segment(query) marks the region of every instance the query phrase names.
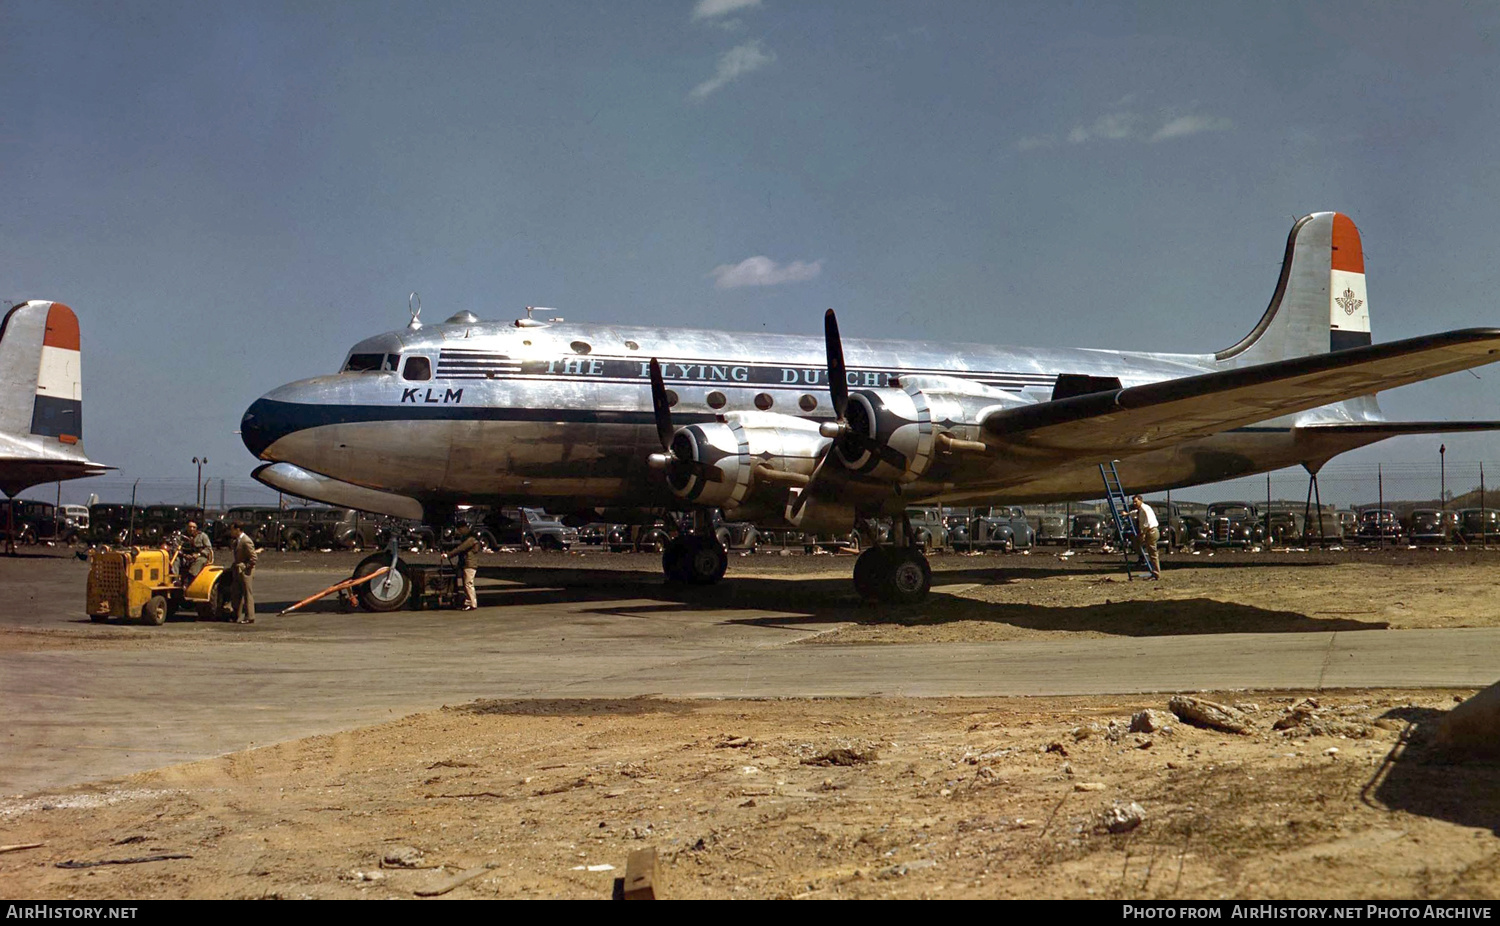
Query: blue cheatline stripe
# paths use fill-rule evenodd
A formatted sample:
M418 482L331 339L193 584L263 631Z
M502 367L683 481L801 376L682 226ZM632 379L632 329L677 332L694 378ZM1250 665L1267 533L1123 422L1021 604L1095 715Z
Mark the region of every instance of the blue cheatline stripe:
M35 398L31 433L42 436L81 438L81 401L37 394Z

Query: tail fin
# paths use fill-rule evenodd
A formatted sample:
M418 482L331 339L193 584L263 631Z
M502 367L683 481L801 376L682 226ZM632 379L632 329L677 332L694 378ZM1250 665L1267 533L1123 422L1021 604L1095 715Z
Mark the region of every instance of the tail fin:
M6 400L0 403L0 432L55 438L63 444L77 445L81 440L81 361L79 324L73 311L63 303L32 300L12 307L0 324L0 381L7 393Z
M1371 345L1371 336L1360 233L1351 219L1341 213L1323 212L1305 216L1295 223L1289 235L1279 281L1268 308L1254 329L1236 345L1215 354L1215 359L1228 366L1244 366Z

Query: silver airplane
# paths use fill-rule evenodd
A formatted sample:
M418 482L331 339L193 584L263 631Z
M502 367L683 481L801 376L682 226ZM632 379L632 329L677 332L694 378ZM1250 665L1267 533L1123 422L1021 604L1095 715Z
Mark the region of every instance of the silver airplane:
M81 366L80 331L77 317L69 307L59 302L31 300L11 307L0 324L0 386L9 400L0 405L0 489L9 499L33 485L96 475L112 468L88 460L81 442Z
M795 336L516 320L484 323L467 311L425 328L414 311L409 326L356 343L338 372L281 386L251 404L240 429L247 448L263 461L255 478L287 494L409 518L444 519L459 504L531 504L569 513L618 508L675 508L699 513L662 556L667 577L694 583L714 583L725 573L727 555L707 528L707 509L721 508L729 518L822 533L860 532L870 545L854 564L855 586L864 597L897 602L919 601L930 587L930 571L903 518L913 504L978 505L1096 498L1103 494L1098 464L1116 460L1123 485L1142 492L1196 485L1300 464L1313 472L1339 453L1395 435L1500 428L1500 422L1389 422L1380 414L1374 392L1500 360L1500 328L1471 329L1372 345L1360 235L1346 215L1325 212L1305 216L1292 227L1275 293L1257 325L1237 343L1209 355L841 339L833 310L826 313L824 340ZM878 547L869 520L893 516L890 542Z

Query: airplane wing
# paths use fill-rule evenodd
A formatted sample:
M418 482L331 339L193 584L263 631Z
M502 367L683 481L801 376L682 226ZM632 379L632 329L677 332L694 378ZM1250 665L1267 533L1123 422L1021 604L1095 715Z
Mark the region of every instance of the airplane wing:
M1221 371L997 411L982 421L988 443L1041 456L1091 454L1119 456L1146 451L1500 360L1500 328L1462 330Z

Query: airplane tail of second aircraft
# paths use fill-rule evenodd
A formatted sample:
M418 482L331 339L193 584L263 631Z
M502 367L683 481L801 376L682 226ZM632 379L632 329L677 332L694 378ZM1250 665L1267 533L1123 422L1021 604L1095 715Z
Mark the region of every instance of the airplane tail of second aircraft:
M13 435L47 438L75 447L81 443L82 400L80 334L77 316L63 303L32 300L12 307L0 323L0 382L6 390L8 400L0 404L0 431Z
M1238 367L1325 353L1372 344L1362 247L1359 231L1351 219L1341 213L1321 212L1307 215L1296 222L1289 235L1280 276L1268 309L1253 330L1233 346L1214 354L1221 366Z

